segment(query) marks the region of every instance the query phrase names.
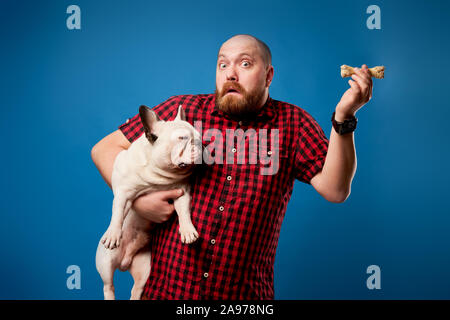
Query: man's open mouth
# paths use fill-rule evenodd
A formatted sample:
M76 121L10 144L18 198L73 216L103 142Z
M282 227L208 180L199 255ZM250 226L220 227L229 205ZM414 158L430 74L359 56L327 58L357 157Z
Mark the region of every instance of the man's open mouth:
M231 88L227 90L226 94L233 93L240 94L240 92L238 90Z

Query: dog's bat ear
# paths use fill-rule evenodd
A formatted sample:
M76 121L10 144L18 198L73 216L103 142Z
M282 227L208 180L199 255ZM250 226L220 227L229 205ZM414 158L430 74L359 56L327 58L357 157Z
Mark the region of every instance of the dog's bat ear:
M145 105L141 105L139 109L139 113L144 129L146 137L150 143L154 143L156 141L157 137L154 133L154 124L158 121L160 121L160 119L156 113Z
M179 120L186 121L186 117L184 109L183 110L181 103L178 108L178 112L176 117L175 120Z

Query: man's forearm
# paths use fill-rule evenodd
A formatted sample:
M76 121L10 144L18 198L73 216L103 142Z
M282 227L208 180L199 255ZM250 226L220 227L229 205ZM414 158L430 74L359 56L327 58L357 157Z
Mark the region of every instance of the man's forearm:
M348 195L350 193L351 183L356 171L356 152L354 142L354 132L343 135L339 135L332 127L328 150L323 170L324 174L328 183L336 192Z
M350 193L352 180L356 171L356 155L354 143L354 132L343 135L339 135L332 127L329 143L328 150L324 165L321 172L311 180L311 183L320 194L329 201L336 202L342 202L346 200Z

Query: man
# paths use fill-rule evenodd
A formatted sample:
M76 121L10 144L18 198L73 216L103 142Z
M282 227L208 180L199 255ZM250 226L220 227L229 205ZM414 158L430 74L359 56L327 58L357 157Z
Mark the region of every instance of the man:
M181 190L162 191L142 196L133 203L135 211L156 224L151 236L152 268L142 299L274 299L273 270L275 254L281 225L292 190L295 179L311 184L326 200L338 203L345 201L350 194L351 184L356 168L353 128L342 131L340 123L350 119L355 121L354 114L371 98L372 82L367 66L363 65L349 81L350 87L343 95L335 109L334 120L329 142L318 124L307 112L296 106L269 98L269 89L274 73L269 48L260 40L248 35L237 35L226 41L219 50L216 74L216 93L210 94L174 96L152 109L164 120L171 120L175 117L178 105L182 104L189 122L201 121L203 130L217 129L224 133L227 129L279 130L279 148L266 153L278 152L279 164L277 171L268 175L260 175L261 163L217 163L199 165L193 176L191 209L192 220L199 234L199 239L191 245L182 245L178 233L178 223L171 200L180 196ZM115 156L141 135L144 130L137 114L93 147L92 159L109 186ZM245 145L249 147L249 141L245 139ZM236 147L231 152L236 154Z

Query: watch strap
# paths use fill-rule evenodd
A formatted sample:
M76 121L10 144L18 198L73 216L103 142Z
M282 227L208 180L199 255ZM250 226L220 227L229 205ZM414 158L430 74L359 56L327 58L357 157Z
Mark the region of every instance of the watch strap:
M337 133L341 135L355 131L357 126L357 119L354 115L353 117L349 119L345 119L344 122L337 122L335 118L335 113L334 111L331 120L334 128Z

